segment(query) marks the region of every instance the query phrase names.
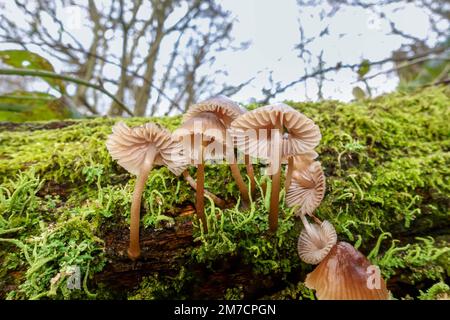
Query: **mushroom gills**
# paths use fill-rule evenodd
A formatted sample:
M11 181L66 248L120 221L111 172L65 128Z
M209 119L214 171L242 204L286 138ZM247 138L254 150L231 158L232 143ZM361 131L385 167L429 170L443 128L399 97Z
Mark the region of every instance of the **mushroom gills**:
M318 264L325 258L337 241L337 234L332 224L328 220L323 221L320 225L316 224L310 224L306 219L305 215L301 215L301 217L304 228L301 233L298 240L298 252L301 260L309 264Z
M316 295L319 300L384 300L389 299L389 292L384 281L379 273L378 267L372 265L367 258L350 244L345 242L339 242L332 247L329 253L312 272L306 276L305 284L308 288L316 290Z

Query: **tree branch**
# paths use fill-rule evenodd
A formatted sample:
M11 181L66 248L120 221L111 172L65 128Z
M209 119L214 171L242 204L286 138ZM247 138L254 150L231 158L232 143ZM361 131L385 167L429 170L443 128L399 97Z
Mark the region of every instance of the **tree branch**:
M58 79L74 83L81 85L86 86L99 91L103 93L109 97L121 107L125 112L131 116L134 116L133 112L112 94L100 85L93 84L89 82L72 77L64 75L57 74L52 72L36 70L24 69L6 69L0 68L0 75L9 75L30 76L46 78Z

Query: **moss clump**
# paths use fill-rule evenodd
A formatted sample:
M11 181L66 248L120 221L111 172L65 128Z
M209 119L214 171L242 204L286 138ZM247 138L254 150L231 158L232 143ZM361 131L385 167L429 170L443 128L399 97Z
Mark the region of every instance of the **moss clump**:
M162 277L156 273L150 276L143 278L138 289L132 292L128 297L129 300L144 300L167 299L186 299L187 297L182 292L186 283L192 280L186 272L185 268L181 266L179 274L172 276L168 276Z
M425 292L421 291L421 293L419 297L417 297L421 300L450 300L450 286L442 282L440 282L435 284L431 287Z
M37 192L41 189L43 182L31 171L17 175L17 180L13 180L3 186L0 195L0 205L2 212L0 227L0 241L2 248L0 258L4 267L1 271L4 279L10 275L8 270L17 270L16 287L8 293L7 298L13 299L64 298L93 298L97 296L88 290L87 281L96 272L101 270L105 262L103 254L102 240L94 235L94 231L87 215L76 211L63 212L57 208L58 200L47 196L44 200L37 196ZM76 290L69 290L67 284L68 280L74 272L78 272L80 287ZM59 217L53 216L54 211L60 213Z
M275 235L268 234L268 201L260 196L256 201L252 202L249 210L242 210L238 202L234 208L223 210L216 208L211 200L205 212L208 224L208 233L204 234L200 228L195 228L194 235L194 242L200 242L201 246L194 248L191 254L194 261L208 264L210 267L213 262L226 256L239 255L244 263L252 266L254 274L289 273L299 265L299 260L296 251L296 237L299 232L294 223L293 210L285 206L284 201L280 204L282 214L280 218L279 227ZM260 186L260 193L263 193Z
M296 284L289 284L282 290L270 296L264 297L268 299L283 300L315 300L315 298L313 290L309 289L305 286L303 282L299 282Z
M450 248L447 241L436 242L433 237L416 237L415 242L406 244L400 247L398 240L393 240L389 249L384 252L381 256L378 251L382 240L391 234L382 234L377 244L368 257L373 259L371 261L378 265L382 271L384 277L388 279L397 273L397 269L403 269L398 280L413 284L426 280L439 280L443 281L446 277L450 276Z
M320 218L330 220L336 227L340 240L352 242L374 262L379 264L396 298L421 295L418 291L404 290L399 282L420 288L428 288L429 282L446 281L449 275L450 199L450 141L448 124L450 99L444 88L430 88L415 94L395 93L375 99L346 104L332 101L317 103L288 103L313 119L320 127L323 138L317 150L327 178L326 197L316 213ZM127 229L131 194L136 179L111 160L105 147L105 141L116 119L73 120L55 131L51 123L29 123L21 125L0 125L0 209L0 263L0 282L3 294L11 298L85 298L103 298L108 290L95 287L90 277L101 269L105 263L103 237L112 231ZM267 199L258 196L247 211L234 202L239 194L227 165L210 165L206 171L206 188L229 202L229 207L220 211L211 201L206 208L211 232L203 235L194 219L195 245L187 250L183 258L186 276L177 280L160 274L156 282L171 289L153 291L152 279L142 283L141 292L129 292L127 296L138 298L163 297L160 293L166 291L166 297L190 297L189 286L193 267L201 265L213 272L218 262L239 258L239 262L257 274L276 276L283 281L284 288L274 289L273 297L308 298L310 293L302 290L302 283L289 278L296 274L300 281L313 268L300 262L296 253L296 244L299 228L291 210L284 207L284 192L281 198L280 226L276 236L267 234ZM178 216L183 207L194 202L194 192L184 180L173 175L164 167L152 171L144 193L142 225L149 230L169 227L179 220ZM64 292L66 268L74 261L80 266L86 290ZM154 120L172 130L180 124L181 117L123 119L130 127ZM230 283L230 288L222 293L224 297L232 297L236 287ZM259 185L266 178L257 173ZM392 243L384 241L389 232ZM247 295L245 286L239 297ZM195 168L190 168L191 175L195 176ZM173 267L180 272L180 266Z

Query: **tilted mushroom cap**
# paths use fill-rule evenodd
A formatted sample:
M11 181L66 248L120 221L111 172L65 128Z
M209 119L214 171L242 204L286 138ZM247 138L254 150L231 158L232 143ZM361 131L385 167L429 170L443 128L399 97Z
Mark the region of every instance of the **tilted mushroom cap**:
M187 162L185 158L180 155L181 149L181 145L172 139L170 132L153 123L147 123L141 126L130 128L123 122L119 122L111 128L113 132L108 138L106 144L107 148L113 159L117 160L120 165L132 174L138 175L141 167L145 159L147 151L151 148L155 148L158 151L154 161L154 165L164 165L168 167L170 171L177 175L181 174L187 166Z
M330 252L315 269L306 276L305 284L308 288L316 290L316 295L319 300L384 300L389 298L389 294L384 281L381 276L377 279L372 278L376 276L372 271L376 267L372 265L368 259L351 245L345 242L339 242L332 248Z
M323 260L330 251L332 247L336 244L337 240L337 235L335 230L333 226L330 222L325 220L320 226L316 224L310 225L311 230L308 230L308 228L304 228L301 233L298 240L298 252L301 259L305 262L309 264L317 264Z
M213 97L199 103L193 105L189 107L183 118L184 122L196 117L200 114L204 112L210 112L216 115L223 123L227 128L233 120L234 120L244 112L237 103L233 101L227 97L223 95L218 95L220 96Z
M298 154L312 149L317 146L321 138L320 130L316 124L310 119L301 113L286 104L280 103L258 108L242 115L231 123L232 133L236 140L238 148L248 154L255 157L270 157L266 149L271 139L270 132L279 122L288 132L288 136L283 133L282 142L282 146L283 157L292 154ZM268 129L267 138L263 136L259 136L259 129ZM256 136L250 137L247 133L248 128L256 130Z
M283 160L282 163L287 165L289 157L293 159L294 168L292 169L296 170L300 169L302 164L310 164L318 157L318 153L316 151L312 150L308 150L304 152L298 154L294 154L290 149L289 151L289 145L284 143L283 147L285 148L283 151L283 155L286 155ZM283 136L283 140L288 138ZM285 136L287 136L286 133Z
M304 171L294 170L292 176L292 181L286 195L286 204L290 207L299 206L298 214L306 214L311 215L315 209L319 206L324 196L325 190L325 177L319 161L313 161Z

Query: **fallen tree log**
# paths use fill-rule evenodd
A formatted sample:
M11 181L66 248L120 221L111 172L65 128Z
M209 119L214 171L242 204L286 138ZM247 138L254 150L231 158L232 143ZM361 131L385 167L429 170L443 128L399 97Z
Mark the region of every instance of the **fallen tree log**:
M259 191L251 209L241 210L236 203L239 194L227 166L207 166L205 187L227 201L227 208L222 210L209 204L207 208L211 232L207 235L201 234L193 214L194 192L183 179L174 176L164 168L152 172L143 196L141 237L142 257L135 264L127 258L129 206L135 179L110 159L104 144L115 119L92 119L43 123L0 123L0 173L2 183L0 233L0 295L13 299L48 298L93 299L125 298L138 299L167 298L247 298L312 298L312 293L301 282L313 267L300 262L295 251L300 226L282 200L279 232L275 235L267 234L267 208ZM290 103L315 121L322 131L323 139L317 150L327 178L327 192L316 215L332 222L336 227L340 239L354 244L375 263L379 265L395 298L426 297L420 290L425 291L435 284L447 281L449 276L450 206L448 116L449 95L444 88L431 88L413 95L393 94L372 100L347 104L329 101L321 103ZM80 289L68 289L73 266L80 268ZM180 117L150 119L172 129L179 125ZM145 124L149 119L125 119L129 125ZM259 174L256 179L260 182L265 178Z

